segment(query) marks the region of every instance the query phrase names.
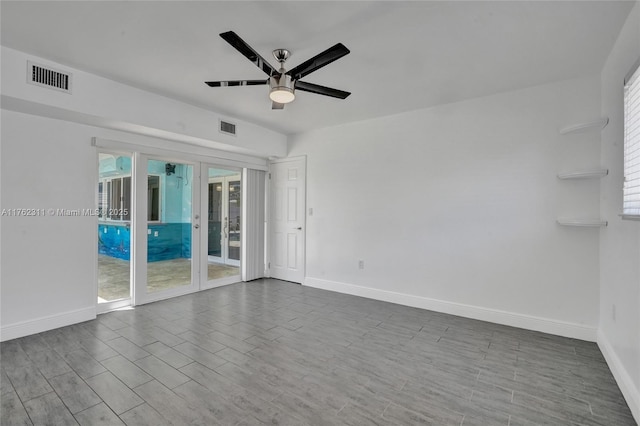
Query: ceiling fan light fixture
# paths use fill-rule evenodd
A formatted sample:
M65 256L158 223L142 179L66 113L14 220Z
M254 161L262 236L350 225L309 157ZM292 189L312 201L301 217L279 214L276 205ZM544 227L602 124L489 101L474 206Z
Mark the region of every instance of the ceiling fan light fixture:
M284 74L279 75L281 76L274 76L270 78L270 92L269 96L272 101L278 103L282 104L286 104L291 102L295 99L294 86L291 76Z
M282 104L290 103L295 99L295 95L292 90L285 87L278 87L271 90L270 95L270 99L274 102Z

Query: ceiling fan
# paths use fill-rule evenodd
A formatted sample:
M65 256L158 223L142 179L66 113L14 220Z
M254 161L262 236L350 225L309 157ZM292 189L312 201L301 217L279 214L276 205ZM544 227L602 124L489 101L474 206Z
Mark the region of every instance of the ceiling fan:
M229 31L220 34L220 36L270 77L265 80L248 80L212 81L204 82L211 87L222 87L264 85L270 85L270 98L272 102L272 109L281 110L286 103L292 102L295 98L295 90L302 91L343 99L349 96L350 92L340 90L301 81L300 79L313 72L350 53L348 49L342 44L338 43L288 71L284 68L284 64L291 54L287 49L277 49L273 51L273 55L280 65L278 71L273 67L233 31Z

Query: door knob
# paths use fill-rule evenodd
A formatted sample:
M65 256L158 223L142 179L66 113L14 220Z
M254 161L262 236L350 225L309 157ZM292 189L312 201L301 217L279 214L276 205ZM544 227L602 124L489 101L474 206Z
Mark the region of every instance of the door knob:
M195 224L194 227L195 229L199 229L200 225L199 224Z
M297 230L302 230L302 227L296 227L298 228L294 228Z

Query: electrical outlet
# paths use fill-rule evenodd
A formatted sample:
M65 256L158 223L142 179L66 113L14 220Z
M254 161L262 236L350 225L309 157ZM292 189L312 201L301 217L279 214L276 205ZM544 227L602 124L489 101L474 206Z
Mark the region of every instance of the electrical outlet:
M364 260L359 260L358 265L359 269L362 270L364 269Z
M308 214L309 216L313 216L313 208L310 207L308 210Z
M158 233L159 235L158 231L154 231L154 237L158 237Z

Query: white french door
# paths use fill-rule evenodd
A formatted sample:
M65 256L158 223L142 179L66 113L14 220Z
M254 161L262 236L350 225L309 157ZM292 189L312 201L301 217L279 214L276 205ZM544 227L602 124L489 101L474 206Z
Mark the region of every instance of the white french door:
M134 295L135 305L177 296L195 291L200 288L200 242L201 234L200 197L200 164L168 158L153 157L136 153L134 160L135 170L133 231L134 239Z
M208 199L208 208L207 212L208 222L208 244L207 251L209 261L227 265L240 266L242 198L242 192L240 174L230 176L214 177L209 178L207 191Z
M241 203L242 185L240 170L233 170L203 163L201 167L202 184L201 189L201 236L201 264L200 268L201 284L201 289L206 289L234 283L241 280L241 247L242 235L240 228L242 221Z
M143 153L128 145L112 141L94 140L99 149L96 153L98 170L96 190L97 221L97 263L96 267L97 311L103 312L129 305L138 305L241 281L242 247L246 228L243 217L243 169L236 166L217 166L199 161L196 155L175 156L170 152ZM128 152L121 147L132 148Z

